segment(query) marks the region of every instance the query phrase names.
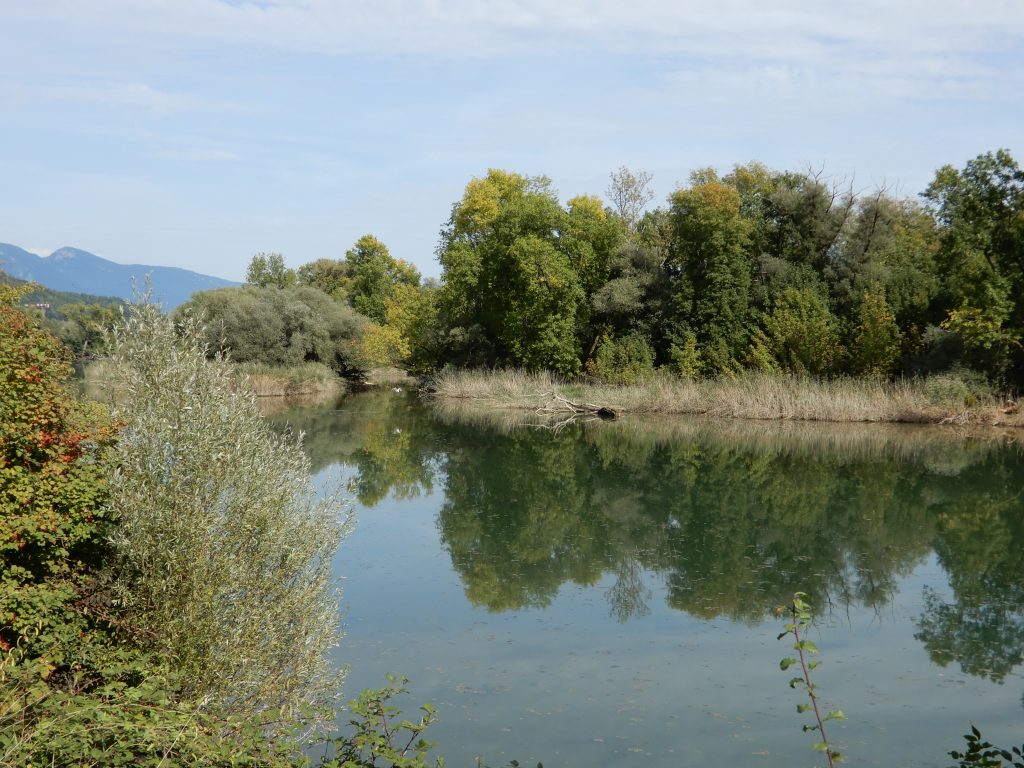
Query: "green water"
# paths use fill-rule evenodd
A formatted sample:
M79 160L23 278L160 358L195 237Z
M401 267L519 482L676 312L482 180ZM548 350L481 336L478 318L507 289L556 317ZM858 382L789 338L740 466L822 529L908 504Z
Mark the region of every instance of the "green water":
M971 720L994 742L1024 741L1024 454L1010 439L931 428L805 425L665 419L576 424L550 430L500 412L437 412L407 395L385 391L349 396L334 406L285 412L274 419L307 432L306 444L323 482L350 482L358 523L337 556L336 573L343 578L347 636L336 655L351 668L345 692L381 686L388 670L411 677L410 710L425 700L437 705L442 720L432 731L449 766L472 766L477 754L494 767L511 760L548 766L810 766L822 764L795 708L803 700L777 662L788 653L773 609L798 589L810 594L819 618L811 634L823 653L815 679L826 702L849 716L829 733L854 765L945 766Z

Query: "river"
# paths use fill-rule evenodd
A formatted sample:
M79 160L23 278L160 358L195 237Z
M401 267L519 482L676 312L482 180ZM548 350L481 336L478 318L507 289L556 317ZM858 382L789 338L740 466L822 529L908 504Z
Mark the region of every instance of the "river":
M805 700L778 664L790 652L775 610L799 590L808 593L817 615L810 635L822 653L813 677L826 707L843 709L848 720L830 723L830 739L855 765L947 766L972 721L995 743L1020 745L1024 732L1024 451L1007 435L903 426L729 422L679 418L541 425L533 414L429 407L409 393L378 390L345 397L335 404L286 410L271 419L302 431L320 483L348 485L357 523L337 555L335 570L342 582L346 636L336 655L349 669L345 694L383 685L387 671L410 677L409 715L424 701L436 705L441 719L428 733L450 766L490 765L601 766L810 766L824 764L795 706Z

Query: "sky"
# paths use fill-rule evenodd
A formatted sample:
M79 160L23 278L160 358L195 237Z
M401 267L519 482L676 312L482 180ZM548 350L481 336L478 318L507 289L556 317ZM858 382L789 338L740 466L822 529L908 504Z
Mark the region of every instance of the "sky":
M1024 0L777 0L487 0L0 0L0 240L43 254L64 246L76 246L117 262L176 266L239 281L255 252L279 252L292 268L319 258L341 258L360 236L370 232L429 277L441 273L434 254L440 231L469 179L497 168L550 177L564 200L578 194L605 195L611 171L623 166L652 173L657 206L697 168L760 161L777 170L816 170L861 192L883 185L906 197L919 194L942 165L961 167L971 158L1003 146L1024 162Z

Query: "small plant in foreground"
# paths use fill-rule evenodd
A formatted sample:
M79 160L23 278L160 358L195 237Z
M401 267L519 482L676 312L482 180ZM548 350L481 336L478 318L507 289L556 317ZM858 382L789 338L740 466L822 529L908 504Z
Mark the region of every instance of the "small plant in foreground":
M793 677L789 682L791 688L803 687L811 703L797 704L797 711L801 713L812 711L817 724L805 724L802 729L806 732L818 731L821 739L814 744L814 750L825 753L829 768L845 759L841 753L832 749L825 730L825 722L831 720L841 720L846 718L841 710L833 710L822 716L815 685L811 681L810 672L819 665L820 661L808 660L807 656L816 655L819 651L813 642L802 637L810 625L813 615L805 593L796 592L790 606L776 608L776 615L787 615L791 620L786 623L784 631L778 635L778 640L791 635L793 639L792 648L797 652L797 656L783 658L780 662L780 668L784 671L799 663L802 675Z
M972 724L970 733L963 735L967 745L965 752L953 751L949 753L951 757L959 761L956 768L1005 768L1009 766L1013 768L1024 768L1024 743L1019 747L1013 747L1009 750L998 748L987 741L983 741L980 730Z
M423 731L438 719L433 705L425 704L420 707L423 715L417 722L401 718L401 710L388 702L394 697L406 693L407 678L388 674L389 685L379 690L366 690L356 699L349 702L349 709L354 717L349 722L356 729L353 735L336 738L332 742L335 752L334 757L326 756L321 763L322 768L426 768L434 764L438 768L444 768L444 759L437 756L432 764L427 758L427 753L436 745L422 737Z

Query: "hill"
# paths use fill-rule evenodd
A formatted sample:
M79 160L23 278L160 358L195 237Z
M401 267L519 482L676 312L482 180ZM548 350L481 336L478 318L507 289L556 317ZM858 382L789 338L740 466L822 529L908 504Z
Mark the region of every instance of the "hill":
M187 300L195 292L236 285L238 283L174 267L118 264L82 250L69 247L60 248L46 257L40 257L12 244L0 243L0 268L13 277L42 284L51 290L131 299L133 280L141 289L148 275L152 285L154 299L162 303L165 309L171 309Z
M53 319L64 319L61 309L66 305L71 304L98 305L104 307L118 307L124 303L123 299L113 296L103 296L66 291L58 291L44 286L26 295L18 302L24 305L35 305L44 310L45 317ZM0 283L11 285L18 285L28 282L8 274L0 268Z

